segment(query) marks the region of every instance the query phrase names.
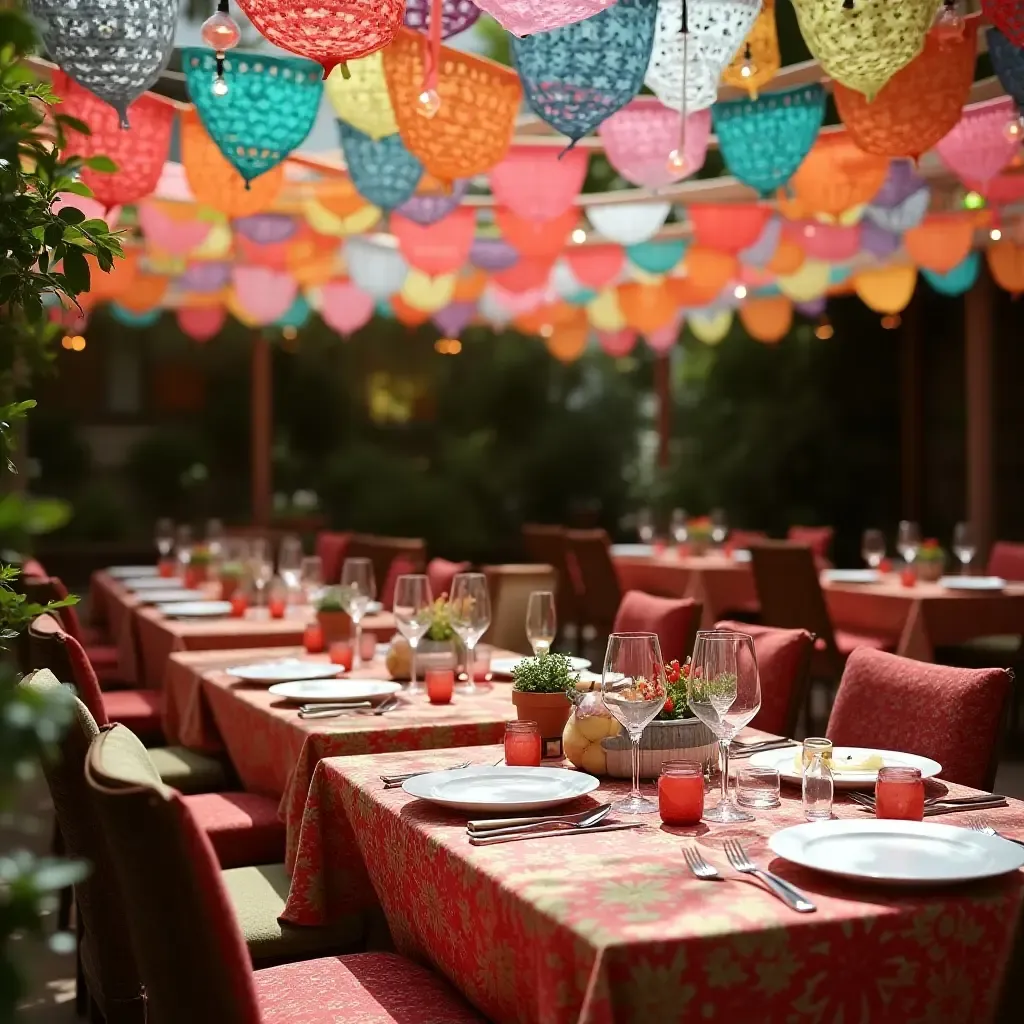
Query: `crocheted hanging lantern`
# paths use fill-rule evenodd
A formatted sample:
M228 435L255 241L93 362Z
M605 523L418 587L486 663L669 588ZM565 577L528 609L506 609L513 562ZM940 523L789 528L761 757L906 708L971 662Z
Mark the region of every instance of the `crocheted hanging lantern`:
M375 140L398 133L398 129L384 73L382 53L378 52L348 64L348 79L337 69L325 80L324 87L326 95L338 118Z
M677 313L677 305L669 289L661 281L653 284L630 283L618 286L618 304L628 326L646 335L659 329L673 322Z
M135 275L131 288L123 292L118 298L118 303L123 309L133 313L146 313L152 310L160 310L170 282L167 277L157 274L140 272Z
M476 22L481 12L480 6L470 0L441 0L441 38L447 38L466 30ZM407 0L404 18L404 22L407 27L425 33L430 30L431 8L434 0Z
M810 51L830 77L872 99L892 76L917 56L942 0L901 0L897 3L881 0L793 0L801 33Z
M692 224L697 244L735 254L757 241L772 215L772 207L753 204L711 204L697 203L688 208L687 213Z
M217 59L211 51L198 48L183 48L182 63L189 94L209 135L246 181L250 182L283 161L309 134L315 119L324 87L316 66L304 60L232 52L223 60L223 79L227 86L226 94L216 95L210 87L216 73Z
M418 102L427 79L427 39L417 33L402 29L384 53L384 70L399 130L407 148L431 174L445 182L486 173L503 158L510 145L522 96L519 78L513 70L471 54L442 47L434 89L440 101L435 110Z
M601 123L598 130L609 162L620 175L635 185L656 188L684 179L701 168L705 160L711 124L711 112L706 109L689 113L681 127L679 112L666 106L655 96L639 96ZM672 153L679 150L682 141L682 159L669 160Z
M329 282L321 287L319 311L322 319L329 327L346 338L364 326L372 319L374 312L374 299L351 282L342 280Z
M717 103L711 111L723 159L730 173L765 197L787 183L813 147L824 118L826 98L825 90L819 83L764 95L755 100L745 99Z
M981 11L987 21L997 29L1018 49L1024 46L1024 8L1018 0L981 0Z
M410 308L430 314L436 313L450 303L454 295L455 275L451 274L433 276L412 268L409 272L403 284L398 297Z
M405 0L238 0L239 6L260 33L274 45L321 64L326 78L336 65L367 56L389 45L402 22Z
M228 304L235 315L250 326L267 325L275 322L289 310L297 295L297 283L289 273L263 267L236 266L232 273L233 292Z
M435 312L432 318L435 325L444 337L451 338L458 338L474 319L477 309L477 302L467 302L453 301L442 309Z
M806 254L802 248L791 240L784 237L779 241L774 252L765 265L766 270L777 275L790 275L796 273L802 266L806 258Z
M338 120L338 126L342 149L350 178L359 194L375 206L388 210L398 207L412 197L423 175L423 166L407 149L401 137L397 134L375 140L343 121Z
M760 235L756 241L739 252L739 258L746 267L763 268L769 262L775 253L782 238L783 230L783 223L780 217L771 217L764 226Z
M715 312L695 312L688 315L687 323L691 331L698 340L708 345L715 345L720 343L728 334L733 322L733 314L731 310L725 309Z
M574 150L561 155L554 149L542 147L514 146L503 159L489 174L491 189L497 203L508 208L519 217L530 220L543 221L559 216L572 206L582 187L588 169L589 157L585 150Z
M233 223L233 229L249 241L261 247L289 241L296 238L300 230L299 221L289 215L280 213L265 213L236 218Z
M861 234L860 225L847 226L806 221L808 222L786 222L784 229L785 234L801 247L807 256L816 259L831 262L839 262L851 259L860 251L860 242Z
M194 341L201 343L208 341L219 333L225 323L227 314L222 305L215 306L183 307L176 310L176 319L180 330Z
M339 237L366 232L373 228L380 218L381 212L376 206L367 203L356 189L349 177L339 178L324 178L314 185L312 191L302 201L302 209L308 223L315 231L321 234Z
M107 172L85 168L81 169L81 181L93 190L94 198L108 209L120 204L132 203L155 191L169 153L175 108L155 96L143 95L130 107L133 116L132 131L122 131L118 115L112 107L66 75L56 71L53 78L54 92L62 98L57 112L78 118L90 128L90 136L70 129L67 134L66 155L86 158L99 155L108 156L116 166L116 171Z
M553 255L535 257L522 257L512 266L493 274L493 281L506 291L518 294L545 287L550 278L555 259Z
M468 258L475 234L476 216L473 208L463 207L451 213L448 217L429 226L423 226L396 213L390 217L390 230L398 241L399 249L409 265L431 275L450 274L460 269Z
M469 184L462 180L451 183L451 188L447 190L431 179L421 180L417 192L398 208L398 212L409 219L423 226L436 223L446 217L458 208Z
M941 274L925 268L921 268L921 275L933 289L943 295L954 297L964 294L974 286L980 270L981 260L980 253L972 250L962 262L948 272Z
M153 199L138 203L136 212L139 226L145 238L147 245L167 255L185 255L197 248L204 242L212 227L210 220L202 220L197 217L197 208L191 204L172 203Z
M878 261L888 260L901 246L901 236L878 225L866 218L860 223L860 243L862 252L866 253L872 256Z
M566 259L575 278L585 287L596 290L600 290L616 281L623 267L625 258L623 250L619 245L588 245L575 247L566 253Z
M936 146L937 152L946 166L956 173L962 182L973 181L987 182L1007 167L1020 150L1021 137L1007 133L1007 126L1018 121L1018 110L1012 97L1004 96L963 110L960 120Z
M396 249L375 244L367 239L353 237L345 240L345 256L349 274L353 283L376 300L388 299L400 290L408 271L408 267L401 253Z
M768 344L776 344L787 334L792 325L793 305L790 299L784 296L774 296L748 299L739 309L740 320L749 335L756 340Z
M789 274L780 274L776 280L780 292L796 302L806 302L825 294L830 284L829 267L827 262L809 259L804 259L797 270Z
M731 62L722 72L722 83L747 90L751 98L756 99L758 92L775 76L781 65L781 59L776 25L775 0L763 0L762 7L747 36Z
M800 205L810 214L821 214L837 219L846 211L870 201L882 186L888 170L889 162L887 158L862 152L844 133L833 133L820 137L789 182L791 188Z
M626 321L618 302L618 290L614 288L609 288L600 292L585 308L589 324L597 330L612 331L620 330L626 327Z
M58 66L79 84L113 107L122 128L129 128L129 105L143 94L159 77L171 56L179 14L180 0L31 0L30 8L39 25L48 53Z
M469 258L472 265L484 271L495 272L502 270L514 265L519 260L519 255L514 248L503 239L497 238L476 238L472 245Z
M630 263L650 274L665 274L672 270L683 259L688 244L683 240L666 240L664 241L651 241L628 247L626 251L626 256Z
M1024 291L1024 247L1007 238L1003 239L988 246L986 250L987 263L994 279L999 286L1015 297Z
M692 245L687 253L684 262L685 274L681 279L679 299L681 305L686 304L682 300L691 289L695 289L701 299L713 298L738 272L738 262L735 255L720 250L699 245Z
M553 257L559 253L579 219L579 211L574 205L559 216L546 221L524 220L506 208L498 207L494 210L495 221L504 238L524 257Z
M977 182L969 180L964 183L967 187L983 194L989 203L997 207L1016 202L1024 199L1024 174L1016 171L1007 171L986 182Z
M625 203L588 206L586 210L587 217L593 226L605 239L624 245L631 245L646 241L658 233L671 211L671 203L663 202Z
M898 264L882 268L861 270L853 276L852 281L855 293L871 310L883 315L893 315L901 313L907 307L914 293L918 271L915 266Z
M598 342L602 350L608 355L614 358L621 358L627 356L634 349L638 336L636 331L628 327L617 330L600 330L596 332Z
M658 5L657 0L618 0L612 6L584 20L522 39L512 38L512 55L530 107L541 119L575 142L591 131L639 93L651 56Z
M613 4L616 0L476 0L477 6L489 14L504 28L515 36L522 37L553 30L595 16Z
M644 82L666 106L689 113L711 106L716 101L719 77L741 47L761 9L761 0L660 0L653 52Z
M908 255L917 266L946 274L963 261L971 249L975 227L975 219L972 214L947 213L928 215L920 225L909 230L903 235L903 244Z
M937 31L929 33L920 54L894 75L871 101L862 93L836 82L832 91L838 111L852 141L866 152L892 157L909 157L916 160L955 127L970 94L975 63L977 19L965 22L965 29L959 41L946 42Z
M666 355L677 342L683 326L682 313L677 310L670 321L656 330L645 332L645 341L651 350L660 355Z

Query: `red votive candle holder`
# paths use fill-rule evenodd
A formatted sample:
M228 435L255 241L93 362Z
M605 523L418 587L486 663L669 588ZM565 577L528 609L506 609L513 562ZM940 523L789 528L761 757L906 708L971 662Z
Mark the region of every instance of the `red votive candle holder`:
M360 658L363 663L367 663L373 661L376 655L377 634L372 632L362 632L360 639Z
M662 539L655 539L652 545L652 550L654 555L662 555L666 553L667 549L667 542Z
M314 622L306 626L303 635L303 646L308 653L322 653L324 649L324 637L322 628L318 623Z
M332 663L342 666L347 672L353 668L354 652L353 645L348 641L337 641L330 644L329 651L329 658Z
M698 762L678 760L664 762L658 784L659 812L664 824L675 827L696 825L700 821L704 806L704 778L702 766Z
M876 818L921 821L924 815L924 785L919 768L886 767L879 770L875 788L876 808Z
M902 586L910 588L915 586L917 583L917 576L916 571L912 568L904 568L900 574L900 581Z
M232 617L240 618L244 616L248 607L248 600L244 593L236 591L232 596L230 600Z
M541 758L541 738L538 725L535 721L508 721L504 740L505 762L508 766L539 766Z
M285 615L287 602L285 598L274 597L269 599L268 604L268 610L271 618L276 619L282 619Z
M435 704L447 704L451 702L454 689L454 671L450 669L430 669L425 672L425 680L426 690L429 702Z
M174 559L160 559L158 563L158 575L163 578L171 578L175 576L176 562Z

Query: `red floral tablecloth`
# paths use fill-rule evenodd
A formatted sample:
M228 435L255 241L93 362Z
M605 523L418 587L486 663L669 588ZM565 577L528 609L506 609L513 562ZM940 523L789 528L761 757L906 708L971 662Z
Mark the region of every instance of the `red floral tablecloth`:
M415 800L400 790L383 790L378 775L418 767L445 767L470 757L476 763L492 762L502 748L492 747L322 760L316 768L304 817L285 920L317 925L355 908L382 906L400 952L434 963L490 1020L528 1024L658 1024L701 1020L787 1024L791 1021L956 1024L991 1020L1008 959L1024 893L1024 871L993 882L946 890L900 892L839 882L772 857L765 840L776 830L802 821L799 797L787 788L781 809L759 813L752 824L665 830L654 815L643 830L582 835L472 848L465 837L465 817ZM754 882L731 873L721 845L726 837L740 838L753 858L804 889L819 907L816 914L796 915ZM704 853L728 878L726 883L699 882L689 874L679 848L685 835L695 835ZM1006 834L1024 838L1024 804L1013 800L1010 807L985 813ZM626 785L605 782L587 801L618 797ZM835 810L841 818L865 813L841 800ZM964 825L964 814L941 818L942 822Z

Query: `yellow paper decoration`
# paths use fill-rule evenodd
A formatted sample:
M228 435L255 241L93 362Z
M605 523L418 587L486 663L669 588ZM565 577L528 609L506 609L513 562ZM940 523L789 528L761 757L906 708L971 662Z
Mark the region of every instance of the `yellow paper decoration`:
M599 330L608 331L614 331L619 330L626 326L626 319L619 306L616 288L607 288L599 293L597 297L587 304L586 309L587 317L591 326Z
M923 47L925 36L943 0L851 0L848 6L840 0L793 0L801 33L810 51L830 77L872 99L893 75L916 57Z
M786 296L771 296L749 299L740 309L739 313L742 324L752 338L767 344L777 344L791 328L793 311L792 303Z
M457 278L455 274L432 276L414 268L410 268L400 292L401 297L407 305L422 312L433 313L443 308L451 302L453 297Z
M345 216L338 216L316 199L306 199L303 204L303 211L310 226L318 233L339 237L362 234L371 230L381 218L380 208L365 204L352 214Z
M190 258L197 261L223 259L230 253L233 242L232 234L229 223L224 219L220 219L211 229L203 243L190 254Z
M854 289L859 298L871 309L879 314L890 315L901 313L909 303L914 293L917 277L917 268L911 265L892 265L860 271L853 276Z
M702 342L708 345L717 345L726 337L732 325L733 319L733 312L727 309L714 313L689 312L687 319L687 324L694 336Z
M398 133L398 128L384 76L382 52L378 51L367 57L347 62L350 78L346 80L336 66L324 84L328 100L339 118L375 140Z
M230 288L224 302L225 306L234 319L235 319L244 326L252 328L259 326L258 319L247 313L237 298L234 288Z
M807 258L795 273L788 275L780 275L776 280L782 294L795 302L805 302L825 294L829 286L829 266L826 262Z
M730 64L722 73L722 80L725 84L747 90L751 98L756 98L758 93L777 73L781 64L781 58L776 27L775 0L763 0L762 8L745 41ZM752 72L744 76L744 68Z

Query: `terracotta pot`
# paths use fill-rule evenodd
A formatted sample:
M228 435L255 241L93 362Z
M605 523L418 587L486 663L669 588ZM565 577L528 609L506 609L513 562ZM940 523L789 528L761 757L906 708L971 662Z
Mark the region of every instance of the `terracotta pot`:
M184 578L184 586L188 589L196 589L208 580L208 566L204 564L199 565L195 564L191 564L185 569Z
M689 554L693 557L702 557L706 555L711 545L710 537L704 538L695 538L691 537L688 542Z
M238 576L221 576L219 580L220 590L220 600L230 601L232 597L239 587L240 581Z
M564 693L541 693L512 690L512 699L517 711L517 718L522 721L533 721L537 723L542 741L542 758L559 758L563 757L562 742L562 734L572 708L572 704Z
M917 577L920 581L929 582L935 582L943 575L944 567L944 559L930 559L926 560L919 560L914 563Z
M352 623L347 611L317 611L317 619L321 627L325 646L329 646L332 642L347 640L352 636Z

